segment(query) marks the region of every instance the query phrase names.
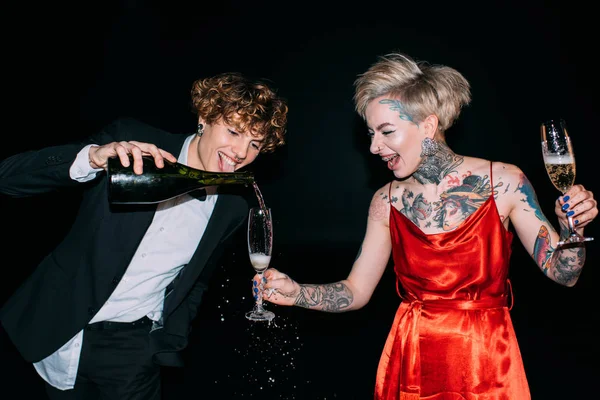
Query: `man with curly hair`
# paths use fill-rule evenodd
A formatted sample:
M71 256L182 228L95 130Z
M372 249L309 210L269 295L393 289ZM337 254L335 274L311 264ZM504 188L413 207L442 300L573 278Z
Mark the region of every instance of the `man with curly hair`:
M23 358L32 364L45 382L49 399L159 399L161 390L160 366L183 366L179 352L186 347L191 324L195 317L210 276L235 231L242 225L247 215L248 205L242 195L208 187L204 198L187 194L153 205L135 205L113 210L108 201L106 176L107 160L117 156L125 167L132 161L136 173L142 173L142 156L152 156L160 168L166 160L213 172L232 172L253 162L260 153L271 152L284 144L288 106L266 83L251 80L237 73L226 73L193 82L191 93L193 109L198 114L198 126L194 134L172 134L129 118L118 119L86 140L13 155L0 163L0 194L16 197L24 197L76 187L83 191L81 207L69 232L0 310L0 321Z

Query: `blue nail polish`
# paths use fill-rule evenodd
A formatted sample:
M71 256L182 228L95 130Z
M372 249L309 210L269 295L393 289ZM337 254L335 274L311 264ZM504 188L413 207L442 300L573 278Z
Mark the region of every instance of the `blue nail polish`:
M259 289L257 288L255 288L253 289L255 293L258 293Z
M253 281L253 285L256 286L257 286L257 282L255 281Z
M254 299L257 300L258 300L258 296L256 295L254 295Z
M574 213L574 211L570 210L572 211L567 212L566 216L567 215L569 217L573 215Z
M569 204L567 203L565 203L562 207L562 209L563 211L569 208Z
M565 202L569 200L570 198L571 197L567 195L563 197L563 201Z
M576 220L574 221L575 225L579 224L579 220Z
M262 280L265 284L267 281L267 279L263 277Z

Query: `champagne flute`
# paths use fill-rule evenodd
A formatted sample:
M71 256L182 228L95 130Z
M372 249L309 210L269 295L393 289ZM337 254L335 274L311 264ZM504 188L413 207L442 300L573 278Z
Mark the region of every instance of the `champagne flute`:
M263 207L254 207L249 210L248 227L248 236L247 234L249 256L251 264L258 275L258 286L254 289L256 300L253 310L246 313L246 318L253 321L271 321L276 315L272 312L264 309L262 298L263 286L262 277L270 262L272 251L272 243L273 237L271 209Z
M575 181L576 171L575 157L572 144L565 121L563 119L547 120L541 124L541 138L542 152L546 170L551 181L556 188L564 194L572 187ZM569 234L566 239L557 243L558 247L570 243L579 243L594 240L590 237L584 237L577 233L574 228L572 217L568 216L568 222Z

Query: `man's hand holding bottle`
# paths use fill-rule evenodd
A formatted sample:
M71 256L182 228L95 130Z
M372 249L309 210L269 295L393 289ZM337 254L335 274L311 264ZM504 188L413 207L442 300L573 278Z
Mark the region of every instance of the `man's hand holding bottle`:
M133 169L136 174L142 174L143 170L143 156L152 156L158 169L163 167L165 159L172 162L177 162L177 158L170 153L159 148L155 144L133 141L122 141L120 142L113 142L100 146L92 146L89 151L89 160L91 168L100 168L107 169L107 162L109 158L115 157L119 157L121 164L125 167L130 166L130 154L133 158Z

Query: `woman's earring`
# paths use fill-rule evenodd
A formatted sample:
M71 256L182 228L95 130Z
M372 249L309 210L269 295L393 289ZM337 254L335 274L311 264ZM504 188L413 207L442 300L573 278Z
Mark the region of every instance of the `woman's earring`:
M434 140L428 137L426 137L422 142L422 151L420 157L428 156L426 157L435 155L438 151L439 147L438 143Z
M197 126L197 134L200 138L203 135L204 131L204 127L202 123L199 123Z

